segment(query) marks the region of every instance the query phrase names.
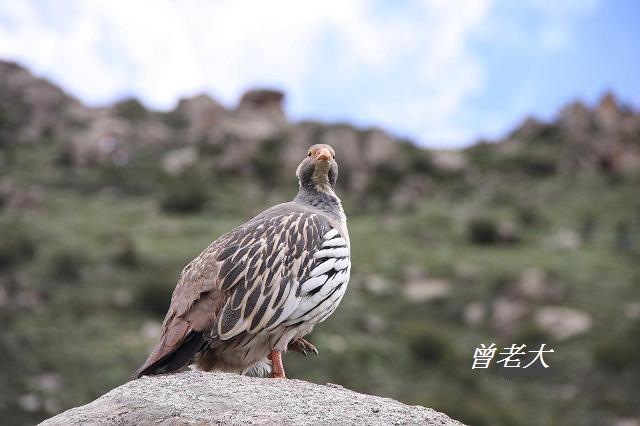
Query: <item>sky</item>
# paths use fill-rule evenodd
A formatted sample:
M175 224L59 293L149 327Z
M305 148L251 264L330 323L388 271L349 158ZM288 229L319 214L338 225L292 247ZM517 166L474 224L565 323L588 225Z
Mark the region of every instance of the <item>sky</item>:
M550 120L564 104L579 99L594 105L606 90L614 91L628 106L640 107L640 2L635 0L407 0L365 0L306 2L295 0L248 1L242 0L21 0L0 2L0 59L17 61L38 75L49 79L90 106L101 106L129 97L136 97L151 109L171 110L180 98L205 92L231 109L245 90L262 86L286 91L286 112L292 120L311 119L381 127L396 135L429 147L454 148L468 145L481 138L494 139L507 133L528 115Z

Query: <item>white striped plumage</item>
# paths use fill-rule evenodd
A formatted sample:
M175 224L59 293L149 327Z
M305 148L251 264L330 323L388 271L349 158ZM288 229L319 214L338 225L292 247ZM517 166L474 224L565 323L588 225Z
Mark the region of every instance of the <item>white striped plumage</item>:
M230 371L246 372L254 370L254 364L267 362L265 358L269 348L285 352L291 340L308 334L315 325L329 317L336 308L346 291L350 270L348 236L338 222L329 221L313 212L304 209L282 214L268 214L221 238L221 244L236 249L226 249L223 255L218 255L222 260L245 265L243 269L232 276L236 266L225 268L223 264L219 269L227 271L220 279L230 293L207 340L208 350L216 352L215 368ZM299 227L311 226L322 232L298 232ZM260 274L259 270L263 264L272 265ZM279 229L283 227L277 234L269 235L269 230ZM266 302L265 309L260 312L260 307ZM289 235L295 235L295 240L289 240ZM268 275L275 278L269 282ZM251 264L255 270L251 274ZM254 235L247 239L246 234Z
M345 293L350 275L350 243L343 208L333 189L338 176L333 149L325 145L318 145L311 148L297 171L301 190L294 201L273 207L219 238L184 268L173 295L171 305L164 321L162 335L159 343L137 374L158 374L177 370L193 360L199 368L206 370L215 369L245 373L258 371L269 362L267 355L286 351L293 340L298 341L334 312Z

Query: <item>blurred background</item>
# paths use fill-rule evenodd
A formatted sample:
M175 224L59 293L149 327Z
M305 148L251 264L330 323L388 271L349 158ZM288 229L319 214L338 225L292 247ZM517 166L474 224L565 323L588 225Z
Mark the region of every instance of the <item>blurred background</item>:
M582 0L353 2L137 1L40 1L0 2L0 419L8 424L29 424L91 400L127 380L154 344L181 268L215 238L269 206L292 198L297 190L294 170L312 143L332 144L341 168L338 189L349 218L353 261L351 287L337 312L310 336L320 351L319 357L285 356L289 376L321 383L334 382L355 390L431 407L472 425L640 425L640 61L638 56L640 5L633 1ZM536 350L543 342L556 351L544 357L551 368L471 370L474 348L495 342L499 348L516 343Z

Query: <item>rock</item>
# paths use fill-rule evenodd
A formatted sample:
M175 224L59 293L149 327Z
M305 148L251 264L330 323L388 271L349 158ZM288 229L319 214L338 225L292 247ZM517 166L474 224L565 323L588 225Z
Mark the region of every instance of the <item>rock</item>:
M336 334L326 334L322 336L324 341L324 346L328 348L329 351L340 354L345 352L348 348L348 343L342 335Z
M394 163L399 160L399 150L396 141L393 139L383 130L374 128L367 132L367 134L364 140L364 146L365 148L360 151L360 156L364 156L367 163L374 166L382 164Z
M493 302L492 319L494 328L502 335L509 335L518 327L521 320L528 314L529 310L525 304L507 297L499 297Z
M420 266L416 264L409 264L403 269L405 279L407 282L423 280L426 277L427 271Z
M0 182L0 208L17 211L32 210L38 210L42 207L43 192L41 188L34 186L23 188L9 179L2 179Z
M634 320L640 319L640 302L629 302L623 306L623 311L624 315L627 319Z
M432 153L432 160L437 169L445 172L454 173L462 172L467 166L467 162L463 153L459 151L445 150L434 150Z
M569 229L560 229L557 233L546 239L546 246L552 249L570 250L574 250L580 248L582 244L582 240L579 234L573 230Z
M403 294L409 301L418 303L447 297L450 292L451 283L443 279L425 279L423 280L409 281L402 289Z
M140 331L140 335L145 339L150 340L148 341L154 342L161 333L161 323L154 321L147 321L143 323Z
M238 111L243 111L262 112L275 117L284 117L284 111L283 104L285 96L283 92L277 90L267 89L256 89L254 90L250 90L243 94L238 105Z
M131 292L124 289L120 289L113 292L112 301L115 306L119 308L125 308L131 306L133 300L133 296Z
M32 386L40 391L45 392L53 393L59 391L63 385L63 381L62 377L58 374L50 372L45 372L29 379L29 381Z
M42 403L41 399L36 395L32 393L21 395L18 399L18 404L23 411L30 412L35 412L41 409Z
M565 295L565 290L558 284L552 283L547 273L543 269L537 268L528 268L523 270L515 287L516 294L528 300L537 301L553 301L557 302L563 299Z
M640 426L640 418L637 418L626 417L622 418L617 418L613 421L612 425L615 426Z
M520 241L520 236L518 230L514 222L508 221L502 221L498 223L497 230L497 234L499 242L508 243L516 243Z
M406 210L416 207L424 198L426 193L427 195L432 188L431 181L422 177L414 176L405 178L403 184L396 189L390 200L390 205L399 210Z
M194 97L181 99L178 104L174 112L175 115L185 121L184 125L187 127L184 130L186 143L196 143L205 138L211 136L215 136L221 121L225 117L226 111L222 105L206 94L201 94Z
M483 322L486 315L486 311L485 304L481 302L471 302L465 306L463 316L464 314L464 319L467 324L474 326L480 325Z
M577 139L589 133L589 128L592 121L592 113L584 103L576 101L568 105L561 110L558 117L558 123L562 131L566 134L576 138Z
M534 322L539 329L547 334L557 340L564 340L586 332L592 327L593 320L588 313L571 308L556 306L549 306L538 309L535 313L534 318Z
M373 274L365 278L362 285L365 291L373 295L382 296L390 294L392 289L390 287L388 281L384 279L381 275Z
M0 308L6 308L8 305L10 300L8 291L0 282Z
M11 111L11 114L2 114L3 128L14 126L15 130L10 136L12 142L31 142L55 138L63 137L66 120L77 118L76 113L82 114L85 108L74 99L68 96L59 88L45 80L36 77L16 63L0 61L0 85L2 89L0 101L0 110Z
M510 135L510 138L521 141L528 141L542 139L544 134L548 130L550 126L534 117L529 116L525 118L518 128ZM512 144L512 146L518 145L520 144Z
M183 148L175 149L167 153L163 159L163 168L166 173L170 175L180 175L194 165L198 158L198 151L193 147L185 147Z
M360 326L365 333L376 335L381 334L385 331L387 327L386 320L381 316L373 314L365 314L360 320Z
M177 374L142 378L127 383L86 405L69 410L42 422L46 426L61 425L68 426L89 424L96 425L169 424L173 425L194 424L202 425L217 424L288 424L305 425L328 424L385 424L462 425L444 414L419 406L409 406L390 399L360 394L340 387L319 385L297 380L263 379L224 373L206 373L195 370Z
M464 261L456 264L455 266L454 273L457 280L464 281L470 281L474 280L477 276L481 269L478 265L472 263L464 262Z
M614 127L622 119L622 112L618 102L615 96L612 92L607 92L602 97L596 109L596 116L597 118L603 126L610 128Z

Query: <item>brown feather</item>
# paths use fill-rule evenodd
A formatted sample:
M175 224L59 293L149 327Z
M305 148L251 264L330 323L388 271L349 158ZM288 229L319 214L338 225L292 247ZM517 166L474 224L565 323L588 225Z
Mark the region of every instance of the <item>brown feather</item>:
M251 334L260 332L267 324L271 325L285 318L279 318L284 309L280 306L291 289L288 281L302 279L313 257L310 250L316 249L315 239L321 237L327 230L342 225L310 214L308 209L289 203L267 210L249 222L220 237L184 268L173 294L170 307L163 323L160 340L136 375L157 374L173 371L184 367L195 360L205 366L213 366L221 358L210 345L213 341L246 335L250 328ZM227 302L236 295L239 302L247 304L242 316L231 316L225 321L225 312L241 309L238 303L232 305ZM232 335L221 337L219 329L224 322L235 329ZM259 299L245 300L247 294L256 295ZM287 275L287 280L275 279ZM304 243L297 241L301 236ZM285 262L282 257L289 256ZM302 264L305 272L300 271Z
M164 323L162 334L160 340L145 362L138 370L135 374L136 378L147 374L154 374L152 367L166 358L178 350L192 332L205 332L202 334L209 334L217 315L224 303L224 299L221 292L212 290L201 293L199 298L192 305L188 312L183 316L175 316L175 312L170 308ZM191 360L187 360L187 364L191 362Z

